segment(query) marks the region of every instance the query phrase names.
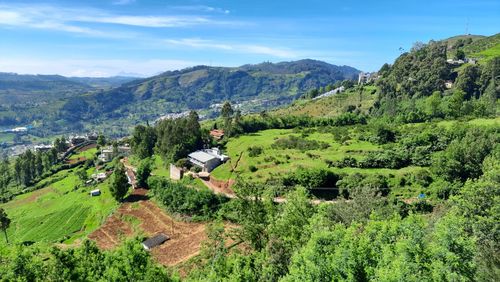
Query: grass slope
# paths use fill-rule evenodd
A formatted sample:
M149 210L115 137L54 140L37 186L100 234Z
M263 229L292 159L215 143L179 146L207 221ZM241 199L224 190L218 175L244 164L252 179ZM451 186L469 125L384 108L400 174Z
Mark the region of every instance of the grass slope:
M277 115L315 116L330 117L339 115L344 112L347 107L351 106L358 107L361 112L366 113L376 100L377 90L376 86L364 86L362 90L358 87L353 88L343 93L315 100L296 100L291 106L274 111L273 113Z
M109 191L108 180L96 186L89 187L83 186L75 190L75 186L82 183L70 169L58 173L43 181L47 183L53 182L42 189L18 196L13 200L0 206L5 209L12 221L7 233L11 241L18 242L32 241L37 242L60 242L71 243L76 239L84 237L99 226L104 220L117 206ZM98 197L89 197L89 191L98 188L103 193ZM86 171L90 174L94 172L94 167ZM0 244L4 244L4 240L0 240Z
M367 152L381 149L378 145L365 141L358 140L355 136L360 133L353 127L348 130L352 138L342 143L336 142L332 133L315 132L306 137L307 140L314 140L329 143L328 149L321 149L305 151L294 149L281 149L272 147L272 144L279 138L284 138L291 135L297 136L301 136L302 133L292 129L274 129L262 131L232 139L227 143L226 152L231 158L231 160L217 168L211 174L218 179L225 179L234 178L238 175L243 178L258 180L265 180L273 175L285 174L295 170L300 167L309 168L327 168L326 160L339 160L347 156L353 157L357 159L362 159ZM356 172L390 174L388 173L399 174L399 170L385 169L334 168L333 171L340 172ZM250 157L248 153L248 148L253 146L259 146L263 148L263 153L255 157ZM251 166L255 166L258 170L254 172L249 171ZM236 162L239 162L233 173L231 170L236 166Z

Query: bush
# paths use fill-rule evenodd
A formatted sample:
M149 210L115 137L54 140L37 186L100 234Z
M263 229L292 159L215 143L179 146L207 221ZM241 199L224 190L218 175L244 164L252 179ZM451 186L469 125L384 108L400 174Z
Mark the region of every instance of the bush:
M331 188L336 187L336 183L339 179L338 175L330 171L323 169L306 169L300 168L290 175L284 177L283 182L284 186L294 186L299 185L308 188L324 188L326 187Z
M250 172L256 172L258 169L256 166L252 165L250 165L249 168Z
M180 183L174 182L156 177L150 177L148 181L149 186L152 190L154 195L166 208L170 212L178 213L197 217L201 219L206 219L213 218L217 212L228 199L220 195L216 195L207 189L203 189L199 190L188 187Z
M248 155L251 157L256 157L262 154L263 152L263 148L260 146L252 146L247 149L248 151Z
M325 149L329 147L329 143L313 140L308 140L304 138L295 136L291 135L284 138L278 138L272 146L273 148L286 149L295 149L303 151L310 150L320 150Z

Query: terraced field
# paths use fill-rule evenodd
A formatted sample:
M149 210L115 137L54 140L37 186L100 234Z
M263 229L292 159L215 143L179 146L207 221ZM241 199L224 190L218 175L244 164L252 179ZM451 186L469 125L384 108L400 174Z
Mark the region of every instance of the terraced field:
M96 186L85 187L70 169L60 172L45 180L46 183L54 182L39 190L18 196L13 200L0 206L4 208L12 221L10 227L7 232L10 239L15 242L61 242L70 243L85 236L100 226L117 206L109 191L108 183L104 182ZM98 197L90 197L89 191L98 188L103 193ZM93 167L87 171L89 175L94 172ZM5 244L2 239L0 244Z
M170 239L160 246L153 249L152 253L156 260L164 265L170 266L177 265L188 260L199 253L203 241L207 239L204 223L196 223L180 221L174 219L168 215L154 203L144 198L139 198L145 195L146 190L142 189L137 189L133 191L132 197L139 196L137 201L133 200L122 204L112 216L110 216L102 226L91 234L88 237L96 242L99 247L103 249L111 249L118 246L125 238L137 235L142 235L147 237L162 233L166 234Z

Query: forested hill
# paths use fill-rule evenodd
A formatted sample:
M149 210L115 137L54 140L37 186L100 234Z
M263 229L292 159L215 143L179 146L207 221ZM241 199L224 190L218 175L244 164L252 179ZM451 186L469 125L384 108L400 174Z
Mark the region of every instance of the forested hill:
M101 78L83 77L66 77L59 75L33 75L10 73L0 73L0 104L5 105L17 105L26 103L33 104L43 104L52 101L71 97L83 94L96 89L107 89L119 86L124 83L136 79L132 77L105 77Z
M95 115L102 114L109 117L122 116L130 113L142 115L142 118L151 119L168 112L191 109L207 109L212 105L229 99L234 103L239 103L251 100L257 105L265 108L290 102L310 89L326 85L339 80L355 78L359 72L356 68L345 66L336 66L324 62L312 60L300 60L300 61L276 63L265 63L231 68L227 67L220 67L198 66L178 71L169 71L153 77L128 83L106 92L97 93L86 97L80 104L72 103L72 111L88 111L89 104Z

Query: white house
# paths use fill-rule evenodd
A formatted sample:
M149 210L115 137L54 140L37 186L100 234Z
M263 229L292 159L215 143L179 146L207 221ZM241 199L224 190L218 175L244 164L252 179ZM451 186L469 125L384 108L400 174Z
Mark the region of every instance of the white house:
M199 150L192 153L188 155L190 162L195 165L201 167L203 171L210 172L222 163L228 160L229 157L220 153L222 152L217 148L213 148L211 149Z
M93 197L94 196L99 196L101 193L99 189L95 189L95 190L90 191L90 195Z
M43 145L36 145L35 144L34 149L37 153L39 151L41 152L45 152L51 150L53 147L53 145L45 145L41 144Z
M113 147L111 146L109 146L102 149L101 148L101 153L98 157L98 159L104 162L108 162L112 160L115 156L113 151ZM130 155L131 149L129 146L118 146L118 155L126 156Z

